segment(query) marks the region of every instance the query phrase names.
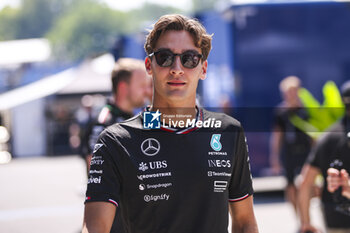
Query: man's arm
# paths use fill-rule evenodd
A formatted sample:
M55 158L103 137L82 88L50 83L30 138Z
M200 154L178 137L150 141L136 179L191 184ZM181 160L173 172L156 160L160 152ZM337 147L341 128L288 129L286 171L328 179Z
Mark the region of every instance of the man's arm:
M83 228L82 233L109 233L115 216L116 206L111 203L105 202L91 202L85 204L84 219Z
M258 233L258 229L253 209L253 198L254 197L250 196L249 197L243 200L235 202L231 202L229 203L229 207L231 215L232 223L232 233Z
M270 142L270 165L273 173L275 174L279 174L281 171L282 170L280 160L280 152L282 143L283 133L280 127L279 126L275 126L271 135Z
M307 164L303 166L302 174L303 180L301 185L299 189L298 198L300 214L301 226L301 232L308 232L306 231L318 232L316 228L311 225L309 211L310 201L312 194L312 188L314 184L316 176L321 173L319 169L308 164Z

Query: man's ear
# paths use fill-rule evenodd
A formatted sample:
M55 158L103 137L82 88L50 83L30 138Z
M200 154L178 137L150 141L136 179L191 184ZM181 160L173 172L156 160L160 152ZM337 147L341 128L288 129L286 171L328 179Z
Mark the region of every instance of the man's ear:
M148 75L152 75L151 62L151 58L150 57L146 57L145 60L145 67L148 74Z
M201 74L200 75L200 79L203 80L206 78L207 71L208 61L207 60L203 62L202 67Z

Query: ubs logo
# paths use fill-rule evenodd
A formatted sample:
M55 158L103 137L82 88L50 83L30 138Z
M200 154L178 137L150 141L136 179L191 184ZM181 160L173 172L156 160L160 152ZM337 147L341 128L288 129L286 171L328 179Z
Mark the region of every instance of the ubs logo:
M149 139L144 140L141 145L141 150L145 155L149 156L153 156L157 154L159 152L160 148L160 144L156 139L152 138L147 138Z
M165 160L161 161L154 161L147 163L141 162L139 165L139 170L141 171L145 171L149 169L153 170L158 169L167 168L167 161Z

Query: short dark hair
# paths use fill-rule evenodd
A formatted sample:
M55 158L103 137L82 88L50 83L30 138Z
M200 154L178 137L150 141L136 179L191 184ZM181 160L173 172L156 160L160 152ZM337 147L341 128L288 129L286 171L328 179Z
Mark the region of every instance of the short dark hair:
M120 82L124 82L129 83L132 75L132 72L136 70L143 70L145 69L143 61L138 59L128 58L120 58L116 63L111 75L112 85L112 92L115 93L117 92L117 88Z
M145 50L148 55L155 51L154 50L157 42L160 36L165 32L171 30L180 31L184 30L189 32L193 38L195 46L201 49L203 57L202 59L204 62L207 58L211 49L211 45L212 35L208 35L203 25L196 19L189 18L185 16L178 14L173 14L171 15L165 15L159 18L159 19L155 24L153 28L146 37L146 41L144 47Z

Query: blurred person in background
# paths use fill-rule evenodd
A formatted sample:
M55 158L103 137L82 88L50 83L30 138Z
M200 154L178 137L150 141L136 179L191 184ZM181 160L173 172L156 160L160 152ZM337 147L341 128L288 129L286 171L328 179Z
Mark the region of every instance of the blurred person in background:
M307 119L308 115L298 96L298 92L301 87L301 82L299 78L295 76L288 76L281 81L279 87L283 100L283 101L277 108L275 112L275 120L273 129L270 140L270 165L274 174L280 174L283 170L287 181L287 185L285 192L286 199L292 204L297 213L297 193L298 189L296 183L295 185L296 178L300 173L303 165L311 149L312 144L312 140L308 135L293 124L290 117L297 116L303 119Z
M149 100L152 90L150 85L151 79L147 74L145 69L144 62L141 60L129 58L120 58L116 63L111 75L112 85L112 100L107 103L102 109L97 118L89 128L82 141L82 154L85 159L88 173L95 172L96 171L90 171L90 164L93 150L98 137L105 128L115 123L121 122L133 116L136 109L139 108L144 107ZM123 233L124 229L122 225L122 221L117 210L113 225L110 232L113 233Z
M301 225L301 232L319 232L310 222L309 208L312 195L312 187L317 176L320 174L324 177L324 184L321 196L322 205L326 228L328 233L350 233L350 204L348 199L341 196L342 192L339 188L339 180L343 180L348 178L348 174L350 170L350 115L350 80L342 85L341 92L342 98L346 108L345 115L340 121L334 124L328 132L320 138L315 147L308 158L307 163L304 167L302 173L303 180L300 189L299 198ZM343 194L347 196L348 187L349 183L343 183L344 190ZM334 180L337 180L335 185Z
M89 172L90 163L93 149L99 135L107 126L123 121L134 116L135 110L138 108L144 107L147 102L148 104L152 91L150 81L151 83L151 78L147 76L143 61L141 60L130 58L120 58L116 63L111 75L112 85L112 98L102 109L98 115L97 119L93 120L92 125L84 136L81 152L86 160L87 167Z

